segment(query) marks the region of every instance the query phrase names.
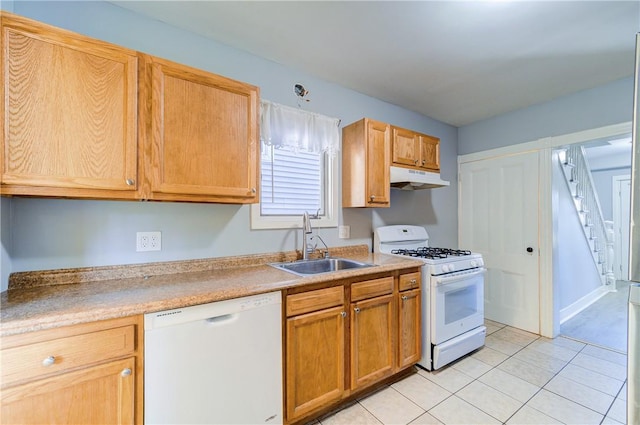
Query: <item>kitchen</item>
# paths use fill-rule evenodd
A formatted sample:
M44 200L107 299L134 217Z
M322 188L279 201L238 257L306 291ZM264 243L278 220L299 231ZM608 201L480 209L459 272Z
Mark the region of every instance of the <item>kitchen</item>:
M320 229L320 234L329 246L371 244L371 229L381 225L396 223L417 224L427 228L432 241L444 246L457 246L457 168L456 159L458 154L542 137L541 129L507 134L502 129L515 127L524 122L548 122L547 116L554 116L552 133L566 133L580 129L628 121L627 93L632 82L628 78L548 104L546 110L522 110L517 114L497 118L459 129L398 107L360 94L285 67L209 41L195 35L139 16L107 3L78 3L52 6L43 3L13 2L13 12L112 42L179 61L261 86L261 96L272 101L291 104L294 100L291 91L292 83L303 80L311 92L310 106L330 116L337 116L346 124L367 116L380 116L396 125L438 136L441 140L441 159L442 179L452 182L450 187L412 193L391 191L392 208L383 210L342 209L340 223L351 226L351 240L338 239L336 230ZM5 286L9 273L19 271L202 258L291 250L299 245L298 232L286 230L250 231L249 226L249 208L245 206L163 203L27 199L2 197L2 281ZM156 253L135 253L135 233L142 230L162 230L163 250ZM582 110L585 100L604 92L612 102L593 105L578 122L558 119L558 110ZM422 208L428 209L422 218L411 212L413 207ZM99 16L100 26L85 16ZM177 46L191 46L186 51ZM108 28L125 28L114 32ZM203 57L202 51L211 53Z

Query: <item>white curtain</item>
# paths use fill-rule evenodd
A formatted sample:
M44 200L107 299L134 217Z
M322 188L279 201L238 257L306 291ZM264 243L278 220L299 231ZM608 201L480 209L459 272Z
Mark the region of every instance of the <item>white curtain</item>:
M293 151L318 153L325 152L334 156L340 150L339 133L339 119L329 117L299 109L278 104L261 99L261 141L264 145Z

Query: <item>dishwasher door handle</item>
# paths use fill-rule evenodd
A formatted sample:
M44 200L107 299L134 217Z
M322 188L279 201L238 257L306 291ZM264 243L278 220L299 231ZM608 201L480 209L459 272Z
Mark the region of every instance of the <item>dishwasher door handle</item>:
M233 320L237 318L237 314L233 313L235 314L227 314L206 318L205 320L208 324L215 325L222 324L233 321Z

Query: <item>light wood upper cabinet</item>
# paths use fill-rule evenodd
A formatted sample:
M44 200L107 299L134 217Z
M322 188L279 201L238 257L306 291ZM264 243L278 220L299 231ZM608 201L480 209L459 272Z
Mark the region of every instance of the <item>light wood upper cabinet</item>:
M391 138L390 125L385 123L365 118L343 128L342 139L342 207L390 207L390 177L391 153L390 146Z
M1 20L2 68L1 90L4 101L0 105L2 142L0 151L2 194L132 199L136 196L137 170L137 58L136 52L3 12Z
M404 165L412 167L418 166L420 155L420 147L418 142L416 133L409 130L396 127L392 127L392 161L394 165Z
M143 368L142 351L142 315L126 318L103 321L5 337L2 340L2 350L0 354L2 379L0 398L0 414L4 423L38 424L55 423L143 424L142 372Z
M432 136L423 135L419 135L420 151L420 167L424 168L431 171L440 172L440 157L439 148L440 140Z
M120 47L4 12L1 19L2 66L0 72L4 102L0 103L0 131L2 135L0 154L0 194L57 197L236 203L258 203L259 154L258 127L259 88L251 85Z
M439 139L435 137L419 133L403 128L392 126L392 161L393 165L419 169L426 171L440 172L439 157Z
M140 98L146 126L144 134L145 152L148 156L145 169L145 198L159 200L204 201L243 203L258 202L258 115L259 89L254 86L151 56L144 56L144 73L150 84L144 88L150 92Z

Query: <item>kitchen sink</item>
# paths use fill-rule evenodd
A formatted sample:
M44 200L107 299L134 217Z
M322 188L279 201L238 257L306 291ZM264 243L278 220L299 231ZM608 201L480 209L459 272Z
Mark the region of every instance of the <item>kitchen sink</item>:
M305 276L351 269L358 269L376 266L373 264L365 263L353 260L341 258L322 258L324 259L308 260L300 260L292 262L276 263L270 264L271 266L300 276Z

